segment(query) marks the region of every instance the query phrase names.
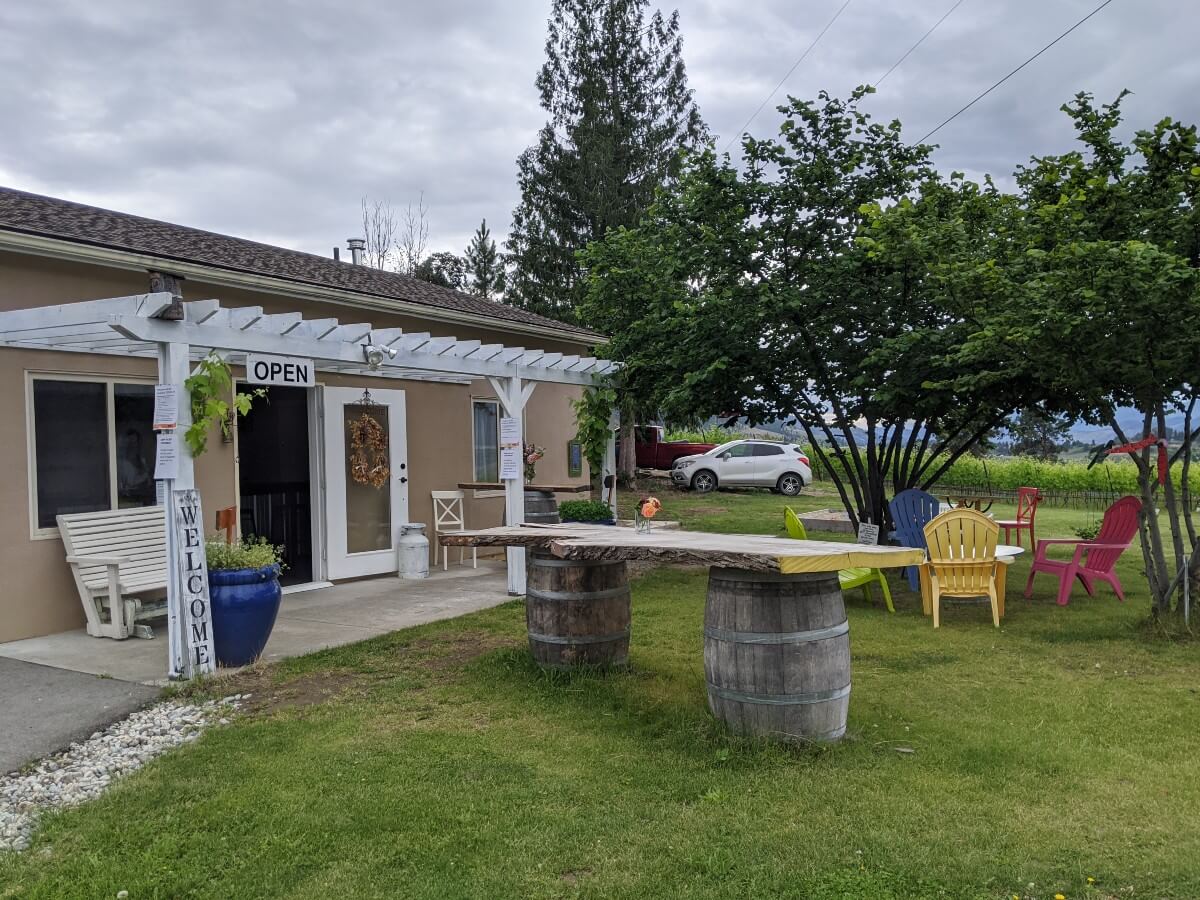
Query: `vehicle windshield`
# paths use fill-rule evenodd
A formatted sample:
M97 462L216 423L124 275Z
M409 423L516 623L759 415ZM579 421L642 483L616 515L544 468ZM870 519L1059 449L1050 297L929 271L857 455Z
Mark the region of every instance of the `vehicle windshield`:
M720 445L705 453L706 456L717 456L731 448L737 444L742 443L739 441L731 441Z

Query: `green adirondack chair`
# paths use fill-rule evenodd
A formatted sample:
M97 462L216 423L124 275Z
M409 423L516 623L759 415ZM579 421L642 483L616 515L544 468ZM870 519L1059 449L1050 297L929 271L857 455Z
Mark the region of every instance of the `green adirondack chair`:
M843 590L861 587L865 598L869 602L873 600L870 589L871 584L879 583L889 613L895 613L889 586L881 570L868 567L853 567L838 571L839 584ZM789 537L799 540L808 540L806 529L793 509L785 506L785 525Z

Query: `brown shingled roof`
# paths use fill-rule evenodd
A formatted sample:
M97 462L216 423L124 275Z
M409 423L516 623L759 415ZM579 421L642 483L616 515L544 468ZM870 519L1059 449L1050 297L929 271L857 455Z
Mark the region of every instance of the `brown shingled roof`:
M601 337L597 334L505 304L447 289L416 278L279 247L63 200L0 187L0 230L10 230L203 265L358 293L378 298L393 299L495 320L500 327L505 323L570 330L584 339Z

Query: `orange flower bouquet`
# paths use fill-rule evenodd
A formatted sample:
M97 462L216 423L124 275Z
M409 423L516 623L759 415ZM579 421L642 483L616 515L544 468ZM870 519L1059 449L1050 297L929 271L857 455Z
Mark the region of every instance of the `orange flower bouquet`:
M645 497L638 501L635 511L635 529L639 532L649 532L651 528L651 520L662 508L660 501L654 497Z

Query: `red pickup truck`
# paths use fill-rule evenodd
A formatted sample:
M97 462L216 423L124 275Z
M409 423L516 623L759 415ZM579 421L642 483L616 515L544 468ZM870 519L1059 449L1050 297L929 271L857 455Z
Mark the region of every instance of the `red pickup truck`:
M635 433L636 465L641 468L669 470L678 458L707 452L718 445L708 443L669 441L663 441L663 428L659 426L636 426Z

